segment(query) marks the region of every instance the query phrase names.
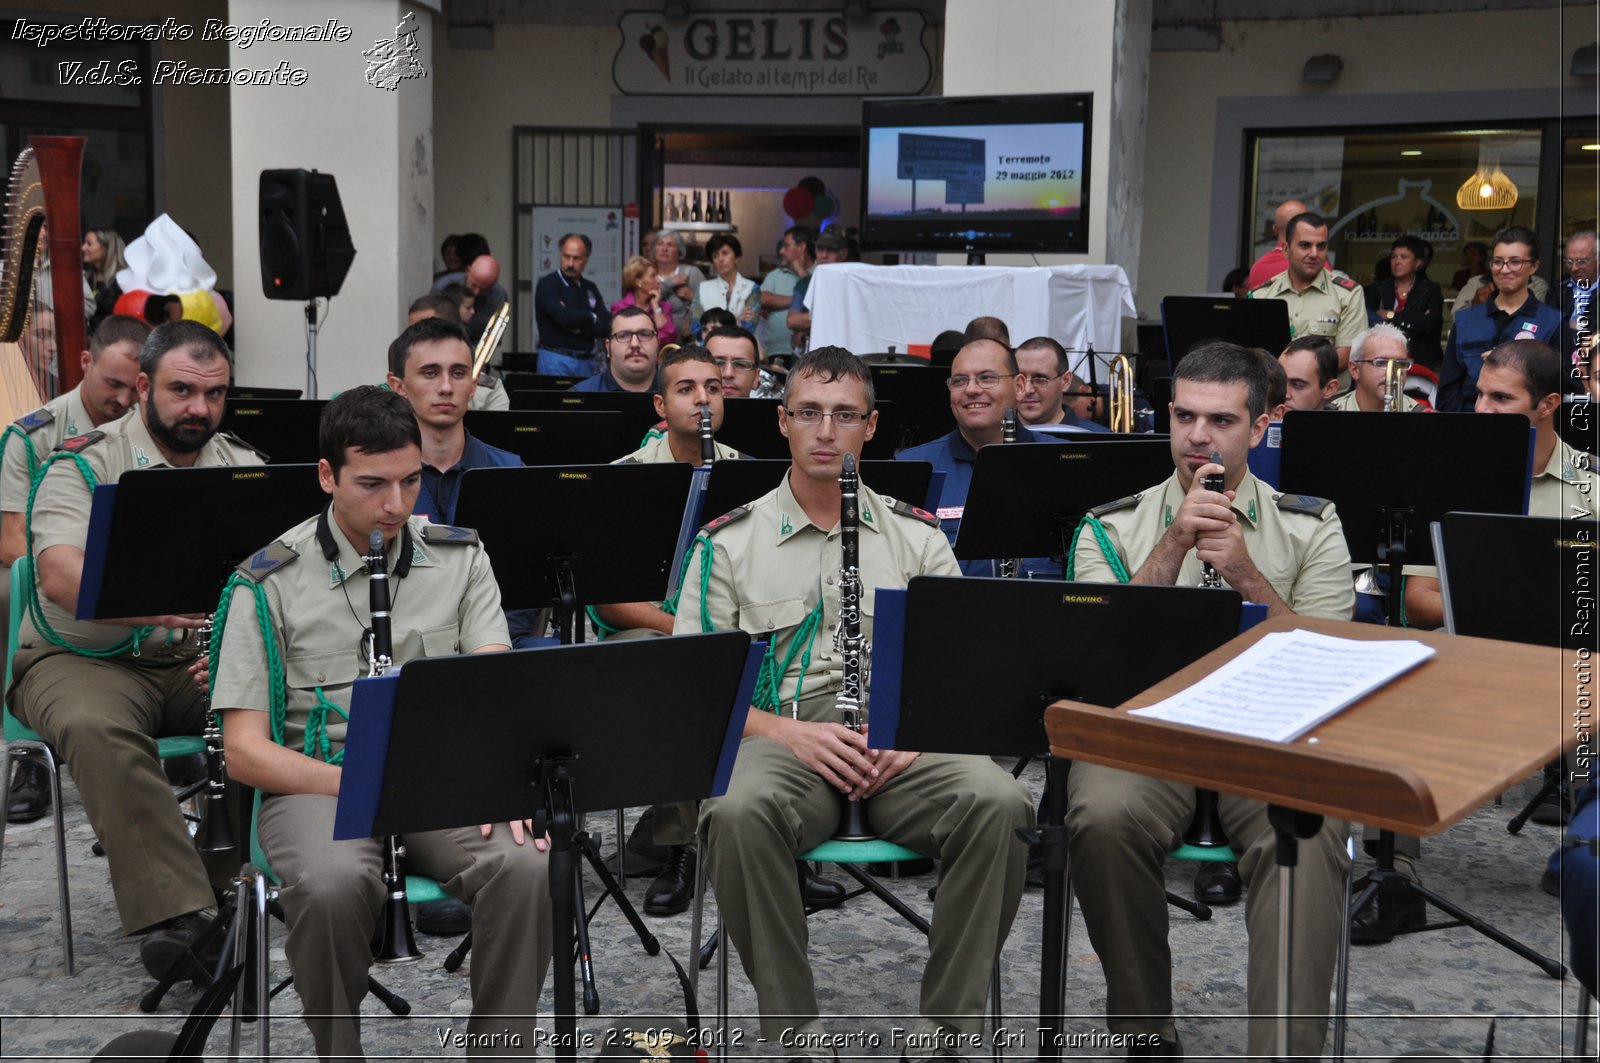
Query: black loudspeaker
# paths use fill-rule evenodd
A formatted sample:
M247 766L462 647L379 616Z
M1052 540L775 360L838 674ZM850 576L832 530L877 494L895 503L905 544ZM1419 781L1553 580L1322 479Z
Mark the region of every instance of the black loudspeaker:
M338 294L355 254L334 176L304 169L262 170L259 189L259 235L263 294L269 299L304 301Z

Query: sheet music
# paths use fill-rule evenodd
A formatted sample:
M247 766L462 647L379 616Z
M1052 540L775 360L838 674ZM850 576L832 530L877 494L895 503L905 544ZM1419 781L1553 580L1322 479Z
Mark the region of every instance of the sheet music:
M1271 633L1214 673L1185 690L1151 706L1132 711L1138 715L1277 742L1289 742L1372 691L1378 689L1435 654L1434 649L1416 640L1370 641L1337 638L1303 630Z

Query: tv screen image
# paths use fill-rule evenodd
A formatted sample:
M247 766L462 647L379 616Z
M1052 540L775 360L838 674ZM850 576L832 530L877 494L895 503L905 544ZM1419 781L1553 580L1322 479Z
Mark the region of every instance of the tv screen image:
M863 245L875 249L961 251L1086 252L1090 181L1087 170L1092 97L1088 94L1046 96L921 98L864 101L863 142Z

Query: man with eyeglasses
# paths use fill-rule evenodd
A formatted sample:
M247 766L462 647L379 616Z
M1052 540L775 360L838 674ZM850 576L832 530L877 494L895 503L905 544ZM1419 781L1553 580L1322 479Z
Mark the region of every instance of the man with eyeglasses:
M1485 354L1502 343L1517 339L1532 339L1552 345L1560 341L1561 311L1539 301L1529 288L1529 281L1539 268L1539 241L1537 235L1525 227L1513 226L1501 231L1495 239L1489 264L1496 294L1484 303L1468 307L1458 314L1444 355L1435 405L1440 411L1465 412L1473 410L1478 394L1477 382Z
M829 1058L834 1054L822 1023L806 946L805 910L794 857L829 838L839 825L843 799L867 799L876 833L942 862L918 1017L907 1023L905 1057L919 1061L981 1038L989 972L1012 923L1023 890L1025 846L1015 832L1033 823L1027 791L987 757L870 750L865 736L842 726L835 703L842 680L841 656L831 634L838 622L840 475L845 454L859 456L878 426L871 377L865 362L841 347L823 347L807 353L790 372L778 426L791 450L792 466L776 490L705 525L691 556L675 621L675 633L741 629L769 642L727 793L704 803L700 820L707 867L722 917L758 998L763 1035L790 1038L790 1057ZM859 491L859 560L863 634L870 642L876 587L902 588L915 575L956 576L956 562L931 515L875 492L864 482Z
M1600 383L1595 380L1590 354L1596 333L1594 293L1597 275L1597 239L1595 231L1581 231L1568 238L1565 248L1566 278L1550 292L1547 301L1559 311L1562 319L1561 340L1557 349L1568 361L1573 375L1567 391L1600 394Z
M895 456L899 460L928 462L945 477L937 507L940 524L951 544L956 540L979 449L1002 441L1005 409L1017 406L1024 380L1015 355L997 340L979 339L966 343L956 355L948 382L951 405L957 429L931 442L903 450ZM1022 571L1032 577L1059 578L1059 567L1047 558L1023 559ZM964 560L959 562L962 573L969 576L994 576L998 574L995 560ZM1018 418L1017 443L1055 442L1053 438L1038 434L1023 426Z
M1343 412L1382 412L1386 374L1391 363L1399 363L1402 381L1396 403L1396 412L1428 412L1428 407L1405 394L1403 384L1405 374L1413 364L1408 352L1406 335L1397 327L1383 322L1359 334L1352 345L1350 363L1351 389L1328 404L1328 409Z
M640 307L630 306L618 310L611 320L612 330L607 338L605 362L601 372L578 383L568 390L591 392L619 392L654 393L658 390L657 375L659 348L656 329L649 313Z
M755 336L747 330L739 327L717 327L706 334L705 346L721 369L722 398L729 399L757 396L763 390Z
M1078 431L1107 432L1107 427L1083 418L1063 404L1064 393L1077 384L1065 349L1049 336L1038 336L1025 341L1016 349L1015 356L1021 376L1021 383L1017 406L1020 421L1031 428L1067 432Z

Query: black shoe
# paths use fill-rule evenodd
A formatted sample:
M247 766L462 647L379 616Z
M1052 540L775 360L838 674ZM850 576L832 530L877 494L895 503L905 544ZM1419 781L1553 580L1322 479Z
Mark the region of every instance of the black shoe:
M22 760L15 763L8 799L7 823L26 823L36 821L49 812L51 805L48 772L43 764L35 760Z
M1130 1045L1126 1058L1148 1058L1174 1060L1181 1063L1184 1058L1181 1041L1175 1037L1169 1040L1161 1037L1155 1037L1148 1040Z
M1378 914L1381 905L1391 910L1390 926L1393 932L1423 926L1426 921L1426 904L1421 897L1411 893L1386 895L1379 892L1371 902L1352 918L1350 939L1352 944L1362 945L1386 944L1394 938L1394 933L1381 930L1378 923Z
M672 850L664 867L646 892L644 910L646 914L656 916L674 915L685 911L691 903L694 885L696 864L695 850L687 846L675 846Z
M457 898L451 897L446 899L420 903L415 906L415 924L417 931L431 936L450 937L460 936L470 932L472 925L472 910L470 905Z
M212 911L190 913L159 924L146 935L140 946L140 958L147 971L159 980L175 969L179 979L203 985L209 983L212 970L220 957L226 934L218 933L211 936L202 951L196 952L196 943L211 926L217 917Z
M844 900L847 890L843 884L817 875L809 864L798 862L803 902L808 907L816 908L836 906Z
M1242 883L1236 862L1231 861L1201 864L1196 872L1193 884L1194 897L1200 903L1211 906L1224 906L1238 902L1242 893Z

